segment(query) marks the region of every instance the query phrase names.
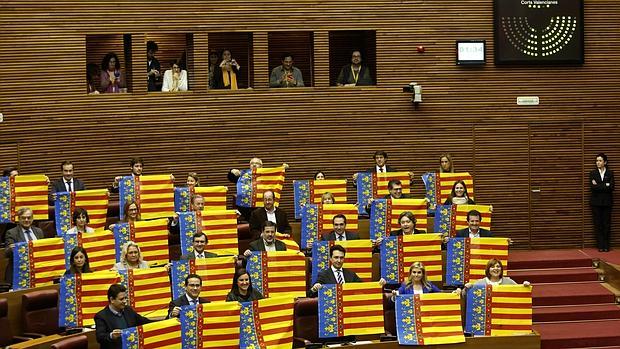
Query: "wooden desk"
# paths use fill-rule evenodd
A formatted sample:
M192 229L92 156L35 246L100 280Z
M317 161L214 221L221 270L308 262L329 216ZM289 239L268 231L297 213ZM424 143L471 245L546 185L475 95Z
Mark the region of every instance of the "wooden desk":
M449 349L491 349L504 348L509 349L513 348L526 349L540 349L540 336L536 332L530 335L515 336L480 337L467 338L465 343L452 344L432 345L424 346L424 348ZM351 345L341 347L343 348L378 349L398 349L413 348L410 346L400 346L397 341L389 342L372 341L374 342L367 344Z
M62 336L57 334L44 337L12 345L6 348L15 349L49 349L51 345L52 345L66 338L74 337L82 335L86 335L88 339L88 348L100 348L96 341L95 330L93 329L87 329L87 331L82 333L78 333L67 336Z
M13 335L21 335L23 332L23 321L21 313L22 299L23 294L31 292L40 290L53 289L58 290L60 285L56 284L55 285L51 285L17 291L2 293L0 293L0 298L5 298L8 302L8 317L10 321L11 330Z

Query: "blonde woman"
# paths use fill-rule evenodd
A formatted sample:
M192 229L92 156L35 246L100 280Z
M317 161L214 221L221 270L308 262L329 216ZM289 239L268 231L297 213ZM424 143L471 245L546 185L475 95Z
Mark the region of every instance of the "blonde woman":
M428 281L427 278L425 266L420 262L415 262L410 265L409 271L409 275L406 281L402 283L399 289L392 291L393 296L401 294L412 294L435 293L442 291L436 286Z
M129 241L122 246L121 255L121 261L115 264L112 268L112 270L144 269L148 269L149 267L148 263L143 260L139 246L134 241Z

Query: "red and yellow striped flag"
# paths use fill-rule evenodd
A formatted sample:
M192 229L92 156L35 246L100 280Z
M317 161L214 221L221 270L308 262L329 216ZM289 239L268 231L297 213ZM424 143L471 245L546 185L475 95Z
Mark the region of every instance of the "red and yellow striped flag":
M319 206L319 217L318 228L319 234L333 231L333 217L339 214L345 215L346 219L346 230L352 232L357 232L359 229L359 218L357 208L354 204L324 204Z
M500 260L503 266L504 274L508 269L508 239L504 238L490 238L453 238L448 241L446 257L446 278L445 283L449 285L461 286L468 282L476 280L485 277L485 271L486 265L489 260L494 258Z
M168 217L172 217L174 210L174 189L172 179L170 175L147 175L143 176L126 176L119 182L120 218L125 219L123 209L126 202L132 199L138 203L140 210L141 219L150 219Z
M89 259L89 263L91 271L108 270L116 263L116 254L114 246L115 242L114 234L109 231L99 231L101 232L89 233L67 234L65 237L65 257L70 265L69 257L71 252L74 247L79 246L83 247L87 252Z
M207 187L194 187L193 190L195 194L201 195L204 199L205 206L204 209L226 210L227 197L227 193L228 189L226 186L209 186Z
M410 294L397 296L395 303L397 334L400 345L433 345L465 342L461 319L461 303L460 296L450 293L429 293L417 295Z
M443 204L449 197L451 193L454 183L459 180L463 180L466 184L468 196L473 200L475 196L474 189L473 176L467 172L453 173L448 173L444 172L438 174L437 179L437 186L439 195L437 199L437 204Z
M311 202L316 204L321 203L322 196L325 192L329 192L334 195L335 203L346 203L347 199L346 189L347 183L347 179L326 179L322 180L310 180L310 184Z
M299 252L291 251L284 251L264 252L255 251L247 260L247 264L246 268L253 282L253 287L259 291L264 297L271 297L279 295L289 295L295 297L304 297L306 293L306 277L305 256Z
M382 243L381 248L381 277L385 279L388 283L401 283L406 279L409 274L409 268L413 262L421 262L424 264L428 281L442 282L443 272L442 264L443 266L441 247L442 240L440 236L436 234L417 234L413 235L404 235L386 238Z
M92 326L94 323L94 315L108 305L107 292L110 285L120 282L120 277L117 272L109 271L102 271L98 272L64 276L62 276L59 291L59 315L60 319L59 323L61 326L72 327Z
M264 192L270 190L274 192L275 206L279 206L279 203L285 178L285 168L281 166L274 168L261 168L242 171L241 175L237 183L237 197L236 202L239 207L264 207L263 196Z
M383 298L381 286L374 282L366 282L362 283L352 283L324 285L319 290L318 298L319 314L319 338L328 338L355 335L363 335L384 333Z
M400 180L402 185L402 190L403 194L410 194L410 179L409 172L383 172L381 173L373 173L373 180L377 182L375 186L373 182L373 188L377 188L376 189L374 197L379 198L389 194L388 186L389 180Z
M199 275L203 281L201 296L207 297L211 301L224 301L231 288L231 281L235 272L234 257L227 256L225 257L201 258L188 261L190 264L190 271Z
M134 310L144 316L153 317L166 317L168 310L168 306L171 299L170 293L171 287L170 279L167 271L163 268L152 268L150 269L133 269L118 271L121 276L121 281L127 288L129 304Z
M207 348L220 349L235 349L239 348L240 325L240 314L241 304L237 302L214 302L206 304L200 304L194 314L191 310L183 313L180 318L183 330L183 349ZM197 334L195 340L193 334Z
M87 225L95 230L104 230L106 221L109 197L109 193L107 189L95 189L93 190L85 190L81 191L56 193L55 206L56 228L59 236L64 236L65 232L70 229L75 222L72 222L72 216L77 206L88 211L89 223Z
M2 195L3 203L0 207L2 210L3 221L9 222L12 218L16 223L17 219L16 214L20 208L27 207L33 211L33 220L48 220L48 184L49 180L47 176L43 175L18 175L13 177L3 177L2 186Z
M181 325L177 318L172 319L164 320L146 324L140 326L123 329L121 338L122 344L122 349L182 349L182 340Z
M122 245L128 241L132 241L138 244L140 247L141 254L144 260L148 262L150 266L167 264L169 260L168 245L168 219L158 219L147 221L137 221L133 223L119 223L114 227L118 260L120 259Z
M280 296L244 303L241 304L240 339L240 348L258 348L281 349L288 349L292 347L293 339L293 316L294 298L289 296Z
M238 254L237 216L234 210L210 210L201 211L200 215L202 224L202 231L206 234L209 241L208 250L219 255L234 255ZM197 220L199 215L197 212Z
M470 205L467 204L463 205L452 205L456 209L454 219L455 220L454 229L451 229L450 234L451 237L455 237L457 231L468 227L467 218L467 213L471 210L476 210L481 213L480 222L480 228L485 229L491 231L491 218L492 214L490 205Z
M400 228L399 216L402 212L409 211L413 213L416 219L416 229L428 231L427 208L427 203L425 199L379 199L374 201L371 205L370 226L370 236L371 240L376 240L381 237L385 237L389 236L391 232Z
M467 291L466 331L475 335L510 336L528 334L532 333L532 305L531 286L515 285L476 285Z
M312 285L316 282L319 273L324 270L330 268L329 255L329 248L336 244L343 246L346 250L345 263L345 267L353 271L364 281L370 281L372 277L372 242L369 240L347 240L345 241L316 241L312 251Z
M49 285L53 284L54 279L60 278L65 273L64 240L61 238L50 238L18 243L14 246L13 272L13 288L17 290Z

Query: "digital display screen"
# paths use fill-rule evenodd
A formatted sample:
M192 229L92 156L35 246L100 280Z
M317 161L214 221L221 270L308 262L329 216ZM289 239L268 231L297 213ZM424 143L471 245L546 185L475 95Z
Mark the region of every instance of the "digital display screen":
M485 40L460 40L456 42L457 58L456 62L458 65L469 64L486 64L485 44L486 44Z

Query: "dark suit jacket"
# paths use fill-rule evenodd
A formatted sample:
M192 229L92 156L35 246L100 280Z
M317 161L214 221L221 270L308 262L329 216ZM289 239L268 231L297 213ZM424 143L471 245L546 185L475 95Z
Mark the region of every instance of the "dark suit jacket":
M396 172L398 171L394 168L386 164L385 166L386 170L386 172ZM366 170L365 172L367 172L371 173L376 172L376 165Z
M404 193L403 192L400 198L403 199L409 199L414 197L410 194ZM367 204L365 207L366 212L369 214L371 213L371 204ZM391 194L387 194L381 199L391 199Z
M259 207L254 210L251 215L249 220L250 228L253 237L255 238L259 236L261 232L261 227L264 222L267 221L267 212L263 207ZM284 234L291 234L292 229L289 223L287 213L283 209L275 208L275 213L277 224L277 232Z
M332 270L331 266L327 269L322 271L318 274L316 283L319 283L323 285L330 284L336 284L337 281ZM345 282L354 282L352 283L363 282L356 273L348 269L343 267L342 271ZM316 297L319 293L309 291L309 297Z
M263 239L260 237L259 239L252 241L249 245L249 250L252 251L266 251ZM286 251L287 249L286 245L281 241L280 241L276 239L274 241L276 249L276 251Z
M192 253L185 254L180 257L180 260L191 260L196 258L195 252L190 252ZM218 255L214 253L210 252L209 252L205 250L204 252L205 258L208 258L217 257Z
M335 231L331 231L333 232L326 233L322 235L321 236L321 240L324 241L336 241L336 235ZM359 240L360 238L358 233L351 232L345 231L346 240Z
M52 185L51 192L54 193L61 192L65 192L67 191L64 178L61 178L51 183L53 184ZM84 182L76 178L73 178L73 189L74 191L78 191L85 190L86 188Z
M180 307L189 305L189 302L187 298L185 292L183 295L174 300L169 303L168 314L166 318L167 319L169 319L171 313L175 306L176 307ZM202 304L207 303L211 303L209 302L211 301L204 297L199 297L199 303Z
M122 339L112 340L110 337L110 333L114 330L115 316L107 305L106 307L97 313L94 318L96 329L96 337L101 349L118 349L122 348ZM152 322L151 320L138 314L130 307L126 306L122 314L128 326L127 328L141 325Z
M390 236L398 236L403 235L403 231L402 229L398 229L390 232ZM419 230L421 229L414 228L414 234L422 234L427 233L423 230Z
M8 263L5 270L5 282L12 284L13 278L13 250L9 246L12 244L19 242L24 242L26 241L23 230L19 225L11 229L6 232L5 241L6 242L5 255L8 259ZM37 227L31 226L31 230L38 239L43 239L44 235L43 231Z
M598 169L595 169L590 172L589 179L589 183L591 191L590 205L595 206L613 206L613 192L615 184L614 179L613 171L606 169L603 181L601 178ZM593 179L597 184L591 184Z
M216 66L213 72L214 80L214 89L230 89L230 86L226 87L225 85L224 87L223 73L222 69L218 66ZM232 70L233 70L237 77L237 81L239 84L239 71L236 66L232 66Z
M481 228L479 228L479 233L480 237L493 237L492 232L488 230ZM456 237L469 237L469 228L465 228L458 231Z
M158 77L149 75L148 78L147 87L148 91L161 91L161 84L160 82L163 75L163 73L161 70L161 66L159 61L155 58L154 57L149 65L148 58L147 61L147 73L152 69L158 70L160 72L160 76Z

